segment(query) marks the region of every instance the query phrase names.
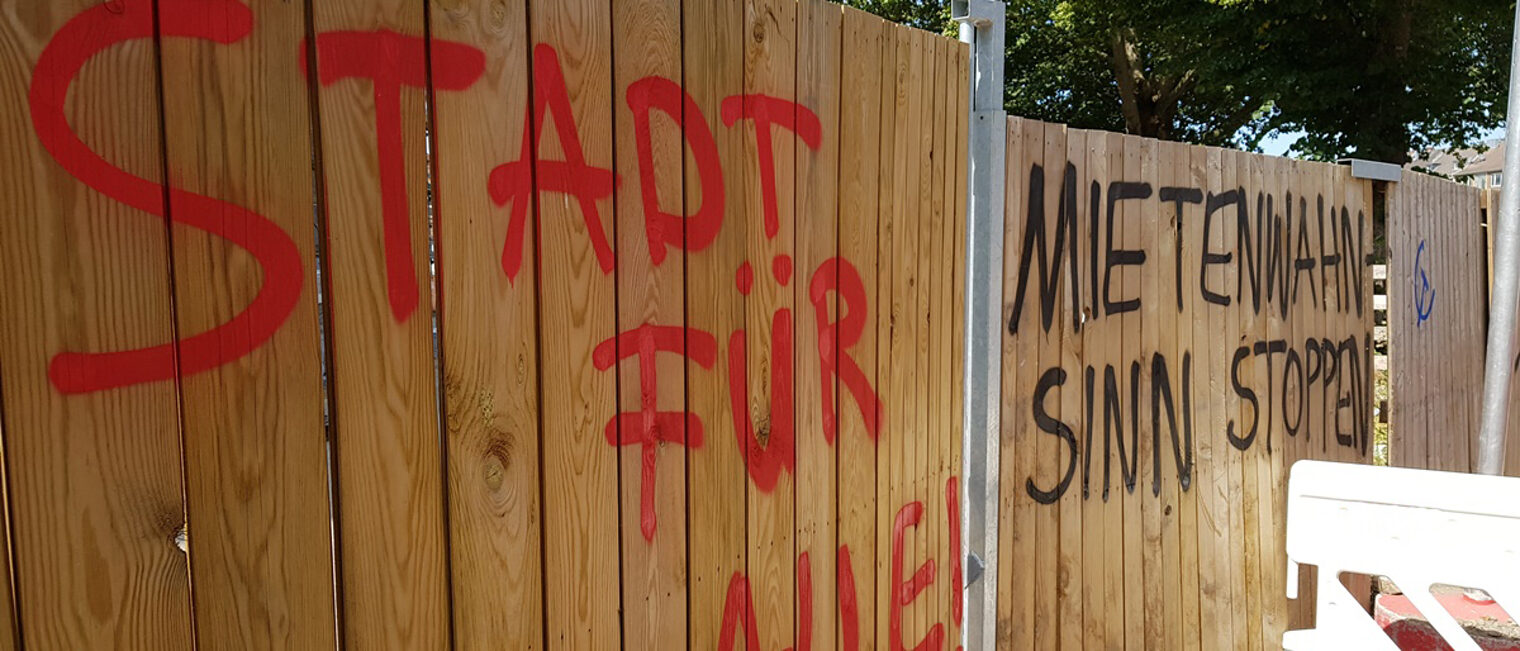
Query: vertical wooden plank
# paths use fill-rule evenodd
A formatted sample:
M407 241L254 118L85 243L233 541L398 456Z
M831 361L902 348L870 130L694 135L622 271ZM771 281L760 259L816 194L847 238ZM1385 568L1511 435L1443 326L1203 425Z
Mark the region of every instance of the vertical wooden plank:
M1396 249L1390 241L1389 310L1391 322L1396 312L1404 333L1396 329L1390 329L1390 363L1395 371L1390 406L1398 420L1393 425L1393 432L1405 443L1407 462L1414 468L1436 468L1429 450L1425 424L1426 400L1411 379L1420 359L1419 331L1414 311L1408 307L1413 304L1414 259L1417 242L1410 242L1415 236L1413 225L1422 206L1421 177L1410 175L1407 185L1402 182L1400 232ZM1401 348L1413 354L1400 356L1397 352ZM1392 342L1399 340L1406 342L1395 346Z
M1448 460L1440 437L1432 435L1431 422L1440 423L1438 414L1433 422L1431 413L1439 408L1438 395L1428 389L1423 391L1416 390L1420 408L1415 427L1420 431L1424 449L1425 468L1449 471ZM1427 177L1419 177L1415 207L1409 224L1410 234L1406 249L1418 252L1419 243L1425 242L1432 226L1433 185ZM1427 328L1416 313L1414 318L1417 356L1412 371L1425 374L1424 381L1440 385L1445 364L1433 369L1428 365L1436 345L1434 328ZM1413 292L1422 292L1423 288L1416 284L1421 267L1429 273L1434 271L1433 260L1437 253L1433 247L1427 247L1416 264L1412 258L1408 273ZM1415 305L1415 299L1412 295L1409 307Z
M1444 430L1447 422L1445 388L1449 386L1450 371L1449 364L1430 365L1431 360L1439 359L1445 348L1445 332L1441 325L1445 310L1441 310L1440 317L1432 308L1431 319L1422 319L1416 314L1417 329L1421 331L1421 353L1423 357L1417 369L1422 369L1428 376L1423 398L1426 406L1424 429L1428 454L1435 469L1457 471L1452 445ZM1421 178L1421 204L1414 227L1415 233L1411 240L1417 246L1424 244L1425 248L1419 263L1412 268L1412 282L1416 299L1415 306L1417 310L1422 289L1419 275L1422 269L1430 276L1431 285L1438 295L1446 254L1443 232L1444 228L1440 206L1440 186L1436 178ZM1440 296L1443 303L1448 297Z
M747 260L753 269L753 286L746 298L748 424L743 439L751 443L749 466L770 465L776 479L751 481L748 499L748 571L761 648L787 646L794 632L795 559L793 503L796 482L788 471L795 466L795 423L789 398L777 395L791 390L792 377L774 364L792 354L774 330L783 330L783 339L793 327L786 318L795 314L792 289L778 270L791 266L794 254L796 134L783 129L760 129L757 122L749 121L740 131L746 133L742 183L747 219ZM745 0L744 93L790 99L796 96L797 8L794 0ZM776 161L771 170L760 164L760 142L767 140ZM772 199L764 198L764 177L772 178Z
M539 329L544 489L544 542L546 635L549 649L613 648L619 644L618 600L607 598L607 591L619 581L619 558L608 542L618 539L618 453L607 442L603 429L616 410L616 375L595 369L592 350L615 335L614 227L607 223L611 204L601 192L577 199L568 194L544 193L554 162L581 159L593 170L610 170L614 163L612 124L613 90L611 8L604 2L562 2L558 0L533 0L529 7L532 64L546 80L535 89L535 120L546 124L536 135L537 231L542 253L539 263Z
M1447 195L1445 208L1452 250L1448 264L1450 284L1454 300L1450 314L1451 324L1452 359L1457 360L1452 369L1456 375L1451 386L1452 420L1461 436L1452 436L1461 462L1458 466L1471 473L1477 464L1476 451L1478 423L1472 419L1468 407L1475 395L1481 396L1481 389L1474 391L1470 379L1481 364L1464 363L1464 351L1481 336L1473 332L1468 325L1482 313L1482 306L1470 298L1468 292L1472 285L1470 273L1475 268L1476 250L1469 245L1472 232L1463 201L1468 186L1446 181Z
M455 644L460 648L542 649L543 636L539 382L536 276L526 270L510 279L500 263L508 232L528 232L533 196L519 195L497 203L487 186L494 167L520 158L530 100L530 76L526 5L520 0L500 5L484 0L460 4L432 3L430 17L430 45L434 78L445 79L455 43L477 48L485 55L481 80L464 90L434 90L435 177L440 325L447 436L452 612ZM538 268L537 247L522 246L523 270Z
M1027 492L1025 482L1033 478L1036 467L1036 441L1031 412L1033 390L1039 367L1039 309L1017 305L1019 269L1027 258L1022 250L1029 213L1030 171L1041 164L1043 124L1025 119L1011 117L1007 125L1005 165L1004 251L1002 316L1006 335L1001 369L1000 442L999 566L1008 570L998 572L998 650L1034 649L1036 592L1036 523L1043 508Z
M931 363L930 390L930 478L922 495L930 517L927 527L934 537L926 557L935 559L938 571L934 589L924 595L929 600L930 626L940 626L948 646L953 647L959 638L950 604L959 597L952 574L960 551L951 548L950 534L960 524L944 494L953 472L950 464L952 441L962 415L954 411L954 396L960 393L959 376L953 376L956 342L963 334L955 329L958 304L951 303L955 296L956 248L955 244L957 164L961 158L957 138L957 125L961 122L959 108L960 75L958 65L963 43L940 37L941 51L939 61L941 85L938 94L943 104L934 123L940 143L935 163L944 162L936 200L939 211L936 232L936 245L930 267L934 274L930 280L931 326L929 359Z
M1132 285L1127 283L1127 297L1138 297L1141 302L1136 320L1141 323L1141 331L1129 359L1139 364L1139 387L1133 394L1139 402L1132 407L1138 415L1141 470L1133 504L1142 517L1143 555L1143 636L1138 644L1144 649L1178 648L1167 641L1168 610L1177 604L1168 600L1167 585L1176 576L1167 572L1163 542L1171 514L1163 494L1171 489L1160 484L1166 480L1165 465L1172 463L1169 442L1152 414L1156 406L1150 401L1149 388L1155 384L1151 357L1160 351L1163 332L1173 329L1162 324L1167 295L1163 290L1161 267L1172 254L1172 250L1158 245L1158 239L1167 229L1160 222L1165 214L1157 193L1169 175L1161 142L1147 139L1140 141L1140 174L1133 181L1147 184L1149 195L1140 206L1138 217L1126 232L1128 244L1125 249L1144 251L1145 261L1135 274Z
M1192 324L1194 332L1193 346L1197 386L1194 404L1198 448L1197 469L1198 512L1197 517L1201 637L1204 648L1227 648L1234 639L1228 603L1226 529L1228 525L1227 512L1222 503L1226 488L1223 472L1226 464L1214 420L1221 411L1216 405L1224 382L1219 361L1226 343L1225 325L1217 307L1207 301L1202 292L1202 284L1220 287L1222 271L1202 265L1206 252L1217 248L1222 238L1216 233L1205 234L1208 196L1223 186L1220 152L1214 148L1201 148L1193 152L1194 177L1204 192L1205 203L1186 233L1195 244L1193 253L1187 254L1190 265L1196 256L1200 266L1197 274L1189 274L1196 282L1185 279L1185 290L1194 295Z
M954 264L951 271L953 287L950 310L954 325L950 332L952 369L949 377L952 387L952 406L948 423L952 429L949 472L957 478L954 486L946 485L947 499L954 499L959 506L950 515L949 526L955 528L946 551L951 555L952 605L953 630L947 633L950 640L961 640L964 622L965 560L962 514L967 507L960 488L965 480L960 474L964 464L964 432L962 416L964 411L965 314L967 279L967 242L969 187L969 169L970 78L972 73L969 45L957 45L957 84L952 92L957 101L954 117L956 127L950 152L956 168L955 180L950 189L954 196L952 241L954 252Z
M687 324L693 333L706 332L717 338L720 350L726 350L730 335L746 327L744 298L735 286L736 274L744 261L747 233L754 228L746 216L744 183L745 143L754 138L742 129L724 128L720 120L723 99L743 92L743 12L738 3L691 2L684 5L684 47L685 89L699 108L701 122L687 114L685 124L688 141L710 128L724 180L721 205L723 225L710 245L687 253ZM746 489L749 484L745 453L736 434L736 423L743 423L744 411L735 414L729 379L745 371L730 364L729 354L719 354L710 369L688 359L688 408L703 419L704 437L702 449L687 449L688 468L689 648L717 648L730 585L746 573ZM704 170L688 161L685 170L687 207L696 207L715 191L702 186ZM687 221L684 233L692 240L693 223Z
M1343 273L1346 261L1342 259L1333 266L1323 264L1324 259L1338 256L1342 238L1339 229L1341 211L1347 206L1347 186L1351 182L1349 166L1327 165L1327 174L1330 196L1321 257L1321 270L1326 287L1326 299L1324 309L1327 319L1324 336L1328 343L1322 342L1326 369L1323 373L1322 392L1325 397L1325 439L1332 452L1329 456L1331 460L1347 462L1354 461L1351 450L1344 446L1339 437L1342 411L1339 406L1342 387L1346 386L1343 360L1339 355L1339 345L1349 333L1344 308L1351 297L1345 290Z
M1125 434L1124 446L1114 446L1129 456L1130 475L1123 477L1123 492L1115 495L1122 501L1123 596L1123 648L1137 650L1143 648L1145 633L1145 564L1144 535L1141 509L1145 495L1138 482L1142 475L1139 465L1150 457L1149 443L1140 433L1139 415L1138 392L1130 393L1126 388L1139 385L1138 367L1131 364L1140 357L1144 325L1138 313L1132 310L1120 314L1118 321L1122 336L1118 355L1110 359L1115 368L1117 396L1120 407L1115 432ZM1118 202L1114 219L1120 220L1109 235L1105 226L1105 236L1117 240L1104 248L1104 301L1144 300L1139 291L1138 268L1127 265L1112 268L1112 280L1119 287L1109 288L1109 250L1139 250L1139 224L1145 215L1138 199ZM1123 172L1119 179L1127 183L1144 182L1141 165L1146 140L1136 137L1126 137L1123 142ZM1121 425L1127 412L1132 416L1128 425ZM1105 305L1105 317L1110 316Z
M8 510L22 641L0 633L0 646L40 648L188 649L192 646L187 559L172 543L184 519L177 386L165 380L88 392L85 367L50 376L48 367L63 355L112 352L167 345L174 339L162 192L163 158L151 4L142 1L113 5L76 1L13 6L0 23L0 40L7 52L0 77L4 101L3 203L10 217L0 220L0 268L11 281L0 297L0 417L4 432ZM87 168L85 161L97 154L119 169L107 175ZM119 190L95 191L114 176L132 195Z
M839 256L859 275L862 304L849 305L847 300L835 298L835 317L855 315L860 321L860 333L854 343L840 339L835 366L843 371L846 357L853 361L870 387L878 387L877 327L880 311L877 301L877 281L879 216L891 207L878 199L882 188L879 166L883 132L890 132L892 125L883 119L884 98L891 88L892 59L870 55L841 57L839 141ZM845 651L875 647L877 576L875 571L876 543L878 404L861 404L845 393L845 385L836 376L832 388L838 426L838 559L839 623L834 649ZM853 8L843 9L843 46L880 55L890 33L881 19Z
M820 0L801 0L798 4L797 99L803 110L812 111L819 119L821 139L813 143L800 142L796 149L797 208L795 216L797 278L794 284L797 406L796 547L799 581L797 603L796 645L808 639L821 648L836 638L837 589L838 445L834 432L827 432L825 422L839 412L844 399L834 374L826 373L819 351L831 351L837 356L831 361L838 369L837 347L822 345L821 336L838 336L839 327L820 325L832 322L850 306L841 306L837 292L817 293L823 286L814 284L830 275L839 278L840 221L842 16L840 6ZM825 414L824 391L833 395L831 413Z
M685 331L685 236L669 220L696 213L700 206L687 205L683 169L686 161L682 125L687 118L684 102L678 104L683 80L681 0L613 0L613 124L615 172L625 180L614 192L617 251L617 390L620 415L615 425L618 462L623 642L630 648L677 648L687 644L686 543L686 447L699 447L705 437L684 414L687 360L713 362L717 340ZM657 333L670 338L663 344L655 344Z
M170 38L163 41L166 142L170 215L199 227L173 232L173 274L182 370L196 358L191 336L212 330L246 308L253 316L257 301L289 301L287 317L263 313L277 325L271 339L236 363L185 376L182 385L186 495L194 536L189 537L195 579L194 614L199 644L249 648L332 645L335 637L327 445L324 422L315 277L306 267L314 259L309 88L300 70L308 16L304 5L269 5L248 8L208 8L194 24L160 29L202 34L203 38ZM204 38L240 16L256 25L233 44L223 44ZM203 197L215 197L226 204L208 204Z
M1263 613L1258 528L1261 493L1258 485L1257 460L1264 445L1259 445L1260 424L1265 384L1265 360L1254 353L1254 343L1263 340L1259 318L1261 228L1257 226L1265 201L1256 201L1262 192L1261 157L1233 150L1237 173L1235 189L1241 193L1239 208L1224 217L1236 222L1235 237L1228 243L1235 260L1236 280L1232 288L1240 326L1240 334L1231 353L1233 400L1236 406L1234 433L1242 441L1230 455L1239 468L1240 492L1234 493L1236 520L1239 524L1234 547L1239 550L1245 647L1252 650L1261 649ZM1241 394L1246 391L1256 392L1254 405Z
M1429 365L1430 360L1438 359L1446 352L1447 334L1444 327L1444 310L1437 314L1432 305L1431 318L1419 320L1418 325L1428 343L1422 351L1426 356L1419 368L1433 370L1426 392L1427 407L1425 429L1428 447L1434 451L1435 467L1442 470L1459 472L1454 447L1446 431L1449 415L1446 409L1448 402L1447 392L1452 374L1449 364ZM1426 245L1424 255L1413 271L1416 284L1422 269L1429 274L1432 287L1440 294L1441 279L1445 269L1447 253L1444 218L1441 208L1441 186L1437 178L1422 179L1422 205L1416 241ZM1416 285L1417 305L1420 286ZM1444 303L1448 296L1439 296Z
M1061 511L1054 499L1042 501L1036 509L1039 517L1036 536L1035 648L1042 651L1060 648L1063 625L1078 620L1059 601L1059 569L1062 546ZM1033 390L1031 412L1060 418L1063 390L1079 391L1082 375L1062 368L1062 320L1072 316L1065 311L1071 302L1058 290L1050 327L1043 327L1037 333L1038 362L1028 387ZM1035 125L1041 138L1028 138L1025 145L1038 150L1043 166L1039 174L1030 173L1031 184L1038 177L1043 184L1041 204L1030 204L1031 220L1040 220L1045 233L1053 240L1059 221L1056 217L1062 192L1061 181L1066 161L1066 126L1053 124ZM1037 470L1030 478L1038 490L1058 498L1061 491L1081 496L1073 487L1071 470L1080 462L1074 445L1068 449L1057 432L1033 432L1037 443L1029 450L1036 460ZM1058 377L1065 376L1065 388L1056 385L1041 394L1039 382L1047 376ZM1043 310L1036 301L1037 293L1027 295L1025 309L1042 320ZM1054 246L1051 256L1053 268L1061 267L1054 255L1069 255ZM1036 284L1034 291L1043 293L1043 288ZM1045 246L1044 242L1036 240L1034 246Z
M1478 210L1479 190L1463 187L1460 191L1459 216L1469 253L1462 257L1464 264L1460 281L1466 289L1466 308L1463 313L1466 319L1466 332L1463 338L1465 363L1462 367L1468 370L1463 393L1468 413L1469 431L1473 447L1472 460L1475 468L1480 458L1476 450L1478 430L1481 426L1481 410L1484 354L1486 346L1486 318L1488 313L1485 269L1475 262L1483 259L1483 238Z
M1438 231L1435 195L1436 186L1432 179L1421 177L1419 187L1418 207L1411 225L1410 243L1417 248L1422 243L1427 244L1419 261L1410 268L1411 281L1416 302L1424 288L1419 285L1421 269L1432 276L1436 276L1440 252L1430 237ZM1426 448L1426 458L1430 468L1450 471L1450 460L1444 438L1436 434L1434 425L1441 423L1442 416L1439 412L1441 401L1439 392L1428 387L1421 394L1423 421L1420 425ZM1438 355L1439 331L1416 314L1415 319L1421 342L1417 371L1422 370L1429 374L1427 380L1437 387L1444 386L1445 365L1430 369L1429 360Z
M917 369L913 382L917 424L913 429L914 459L909 499L922 505L921 520L913 532L914 548L912 554L905 558L905 574L922 563L936 563L936 579L906 605L914 622L911 633L905 629L905 643L931 635L944 635L938 616L946 602L938 590L949 582L942 574L946 563L934 560L944 549L937 539L942 530L944 502L936 499L935 450L940 444L940 408L949 398L941 399L940 361L936 355L941 317L937 298L945 289L939 283L939 269L942 265L943 226L945 214L943 201L946 135L944 130L947 99L945 92L950 71L944 66L949 49L947 40L926 32L921 35L925 42L924 59L928 83L923 88L925 112L918 131L925 148L921 157L920 202L917 224L919 235L916 305L912 313L919 323L914 348Z
M1179 152L1176 171L1180 202L1174 204L1176 211L1175 234L1178 240L1178 275L1174 281L1179 300L1177 353L1173 361L1174 385L1185 442L1192 454L1187 487L1183 492L1180 507L1180 560L1182 572L1183 649L1200 649L1203 645L1200 551L1200 512L1203 493L1200 466L1201 439L1205 438L1199 406L1201 386L1206 386L1208 376L1198 358L1198 351L1205 349L1207 341L1193 279L1198 277L1201 254L1199 249L1201 206L1206 180L1203 147L1186 146Z
M1056 502L1060 520L1055 600L1060 624L1059 637L1062 649L1081 648L1087 614L1082 605L1082 583L1084 576L1082 557L1084 535L1083 508L1084 496L1077 490L1068 490ZM1060 419L1078 433L1085 432L1091 418L1084 417L1082 372L1086 352L1082 335L1078 330L1081 314L1073 314L1063 306L1053 324L1058 327L1058 341L1052 361L1047 367L1061 367L1068 375L1068 380L1058 393ZM1053 185L1061 196L1069 196L1063 184L1065 166L1083 160L1087 140L1092 134L1079 130L1068 130L1062 142L1052 142L1055 148L1047 153L1047 161L1054 157L1061 162L1053 171L1054 177L1047 173L1047 185ZM1091 235L1087 203L1082 200L1082 174L1079 167L1073 189L1076 198L1068 215L1075 219L1077 268L1086 268L1091 262L1088 248L1082 246ZM1057 299L1068 305L1086 306L1080 273L1058 273L1061 280ZM1046 203L1046 211L1059 211L1060 199ZM1080 444L1071 449L1079 458L1082 448ZM1063 315L1072 321L1069 325L1061 319Z
M1297 432L1288 466L1291 472L1291 462L1303 459L1315 459L1320 456L1322 428L1322 400L1316 398L1315 382L1310 378L1317 364L1310 351L1309 342L1321 334L1321 296L1313 259L1320 203L1323 195L1322 177L1317 163L1294 161L1293 182L1297 189L1294 232L1289 240L1295 267L1290 276L1293 323L1290 347L1300 355L1302 370L1297 373ZM1317 573L1317 567L1300 565L1298 598L1294 603L1294 613L1289 625L1290 630L1313 627ZM1301 258L1311 263L1300 269L1298 263Z
M1122 530L1108 530L1106 518L1110 511L1110 485L1112 481L1108 466L1102 462L1112 459L1100 451L1106 449L1103 431L1095 417L1077 429L1078 441L1083 535L1080 540L1082 600L1081 647L1099 649L1122 644L1123 612L1110 613L1108 607L1122 604L1122 553L1108 537L1122 540ZM1069 133L1068 142L1083 136L1084 150L1072 157L1077 167L1075 213L1078 217L1078 275L1087 279L1096 260L1090 238L1101 238L1102 230L1089 223L1089 219L1101 219L1102 208L1093 208L1089 187L1103 193L1113 178L1122 177L1122 145L1117 134L1091 133ZM1081 335L1088 360L1102 374L1104 361L1109 358L1111 344L1116 348L1121 334L1114 319L1093 318L1086 321ZM1094 391L1084 368L1078 367L1069 378L1091 404ZM1100 374L1096 379L1100 398L1103 378ZM1110 160L1121 161L1118 169L1110 169ZM1095 305L1102 297L1094 292L1090 299ZM1084 309L1091 310L1088 300L1083 300Z
M878 378L883 405L879 425L877 464L877 551L875 560L878 588L871 598L875 601L877 645L890 644L894 620L890 597L896 589L891 584L894 554L894 522L899 510L899 491L897 487L903 437L897 431L904 420L901 392L901 334L897 326L902 310L900 276L906 182L906 159L910 151L906 140L909 97L916 81L912 76L911 31L887 22L884 37L884 65L891 68L891 80L883 85L882 141L880 167L880 211L879 215L877 301Z
M313 18L318 79L327 245L324 261L330 281L332 412L336 454L343 643L359 648L394 646L443 647L449 643L446 545L429 292L427 188L424 93L421 88L388 86L382 79L393 74L407 81L404 68L425 63L422 4L394 0L385 3L345 2L317 4ZM375 51L388 53L376 62Z
M1111 447L1100 424L1105 361L1118 352L1122 335L1115 319L1100 318L1088 318L1081 332L1086 364L1097 369L1097 377L1090 377L1081 365L1069 371L1092 416L1078 430L1082 485L1082 647L1102 649L1123 644L1123 575L1122 528L1110 529L1110 516L1120 516L1119 497L1123 490L1111 491ZM1102 217L1105 211L1101 200L1112 181L1123 175L1123 145L1119 135L1096 131L1085 134L1085 151L1076 156L1076 209L1078 216L1078 275L1090 281L1097 277L1090 271L1101 262L1092 242L1102 239ZM1081 303L1088 316L1096 316L1103 295L1085 291L1083 283L1077 285L1091 296ZM1093 189L1099 194L1099 202L1093 207Z
M1162 516L1160 579L1163 622L1161 643L1154 648L1182 649L1187 623L1184 618L1182 546L1188 544L1181 536L1183 477L1192 459L1192 440L1184 426L1187 417L1178 410L1183 336L1178 307L1183 298L1176 285L1180 264L1178 233L1184 216L1172 198L1187 181L1188 146L1176 143L1159 142L1155 154L1157 215L1147 217L1155 232L1142 238L1148 247L1146 296L1151 297L1143 309L1148 326L1145 331L1147 358L1140 360L1150 391L1141 397L1150 407L1154 452L1159 454L1159 487L1154 483L1147 487L1158 501L1150 506ZM1172 402L1162 400L1169 394ZM1166 394L1157 393L1164 386ZM1160 198L1165 190L1167 199Z
M1410 312L1402 307L1411 300L1408 268L1412 261L1406 260L1407 242L1407 226L1413 189L1417 181L1416 175L1410 174L1389 188L1386 207L1387 275L1387 317L1389 333L1389 381L1390 385L1389 416L1389 464L1398 467L1421 467L1423 456L1420 434L1412 425L1413 415L1417 413L1414 403L1415 391L1408 378L1408 351L1412 351L1414 332Z
M1238 418L1239 412L1236 395L1233 389L1233 355L1241 341L1241 320L1237 291L1240 257L1235 245L1238 237L1237 202L1222 203L1209 220L1210 232L1209 253L1223 257L1229 262L1210 266L1209 291L1222 295L1224 305L1214 304L1214 310L1222 325L1223 341L1216 340L1211 352L1214 371L1210 411L1216 456L1216 464L1221 533L1215 544L1220 544L1221 576L1228 600L1225 604L1230 620L1232 640L1242 648L1247 648L1248 634L1246 630L1241 521L1242 473L1240 451L1230 443L1227 433L1230 423ZM1220 149L1220 183L1211 189L1221 200L1232 191L1239 192L1239 174L1236 152L1230 149Z
M918 504L921 515L918 524L905 530L902 565L905 577L932 554L929 524L935 520L930 509L923 501L927 480L926 458L932 433L929 428L931 407L928 388L932 372L928 358L931 320L929 294L933 291L931 264L935 244L934 229L937 181L934 173L944 171L938 155L939 140L932 126L942 106L937 92L941 79L939 66L940 40L922 30L914 30L913 36L920 59L920 82L914 91L917 117L909 134L916 142L917 154L912 160L915 170L909 182L915 186L908 209L911 216L907 228L913 231L914 245L905 262L912 265L912 288L903 317L913 322L911 339L907 340L912 372L903 399L911 404L910 417L901 431L906 438L901 505ZM910 646L928 634L929 598L916 598L903 604L903 643ZM926 590L919 596L927 597L933 593Z
M1257 502L1255 507L1261 607L1261 644L1264 649L1279 646L1283 634L1282 611L1285 601L1285 586L1281 578L1286 570L1286 557L1278 531L1286 523L1279 515L1278 476L1284 471L1281 462L1282 433L1279 422L1282 407L1281 382L1282 355L1271 355L1271 346L1281 335L1282 315L1275 297L1282 289L1279 277L1282 261L1277 255L1280 248L1277 226L1284 198L1279 158L1253 159L1252 174L1262 198L1257 205L1257 249L1259 256L1261 307L1256 316L1260 342L1265 342L1267 354L1257 356L1257 381L1259 429L1252 447L1256 474Z

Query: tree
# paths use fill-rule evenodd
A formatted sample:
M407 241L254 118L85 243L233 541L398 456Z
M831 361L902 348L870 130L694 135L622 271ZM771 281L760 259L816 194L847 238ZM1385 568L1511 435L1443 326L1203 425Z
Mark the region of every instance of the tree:
M1121 130L1143 136L1216 145L1232 144L1241 131L1264 113L1270 102L1270 81L1260 74L1260 55L1254 48L1220 47L1249 40L1253 27L1238 8L1201 0L1015 0L1009 8L1007 93L1010 112L1067 123L1077 127Z
M1149 137L1255 149L1267 134L1306 132L1295 149L1312 158L1331 159L1347 155L1403 163L1412 149L1438 144L1463 145L1502 122L1506 89L1511 2L1485 0L1009 0L1005 102L1013 114L1093 129L1120 130ZM896 21L945 32L948 12L935 0L856 0L852 3Z
M952 27L949 3L932 0L843 0L843 4L865 10L894 22L941 34L949 34Z
M1296 149L1318 159L1331 159L1346 155L1398 163L1408 162L1409 152L1435 145L1465 146L1503 121L1507 94L1510 33L1514 3L1495 0L1352 0L1344 4L1305 0L1257 1L1251 10L1260 15L1277 90L1279 112L1270 118L1268 129L1306 132Z

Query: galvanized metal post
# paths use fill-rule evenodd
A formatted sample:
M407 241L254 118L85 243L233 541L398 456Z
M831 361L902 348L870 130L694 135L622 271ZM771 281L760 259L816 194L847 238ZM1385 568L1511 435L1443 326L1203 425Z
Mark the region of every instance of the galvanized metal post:
M965 618L961 636L966 649L974 651L994 649L996 640L998 565L997 559L1000 439L1000 378L1002 351L1001 326L1005 163L1007 115L1003 108L1004 50L1007 7L996 0L953 0L952 15L960 24L960 39L970 45L974 65L972 69L968 152L969 158L964 368L963 461L963 543L967 572L963 597Z
M1504 469L1506 426L1516 330L1517 292L1520 281L1520 203L1520 83L1520 7L1517 7L1514 32L1512 38L1512 62L1507 113L1506 153L1503 173L1494 262L1494 282L1486 359L1482 422L1479 439L1478 473L1492 475L1502 474Z

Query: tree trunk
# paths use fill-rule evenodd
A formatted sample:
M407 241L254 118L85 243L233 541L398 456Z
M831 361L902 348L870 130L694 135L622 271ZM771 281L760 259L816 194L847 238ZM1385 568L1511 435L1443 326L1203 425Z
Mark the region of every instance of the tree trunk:
M1394 0L1386 20L1378 26L1378 70L1368 70L1369 81L1382 87L1384 91L1379 96L1399 99L1380 103L1359 123L1361 128L1351 139L1359 157L1402 165L1410 161L1411 138L1407 125L1409 121L1403 99L1408 93L1407 71L1413 38L1415 6L1416 0Z
M1134 43L1132 29L1115 29L1111 38L1110 64L1118 87L1127 133L1164 140L1172 140L1174 120L1182 98L1190 92L1196 83L1195 75L1191 70L1175 80L1160 79L1147 75L1141 53Z

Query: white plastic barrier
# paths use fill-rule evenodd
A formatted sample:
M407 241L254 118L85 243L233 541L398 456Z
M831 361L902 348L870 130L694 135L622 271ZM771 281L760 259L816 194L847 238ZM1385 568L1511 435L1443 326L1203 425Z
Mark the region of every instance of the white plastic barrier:
M1356 649L1399 651L1336 577L1342 572L1389 576L1456 651L1481 651L1478 645L1436 601L1428 589L1438 583L1486 590L1511 616L1520 613L1520 479L1302 460L1292 467L1288 487L1286 546L1288 557L1288 598L1296 598L1298 564L1318 565L1317 629L1286 632L1283 642L1288 651L1307 651Z

